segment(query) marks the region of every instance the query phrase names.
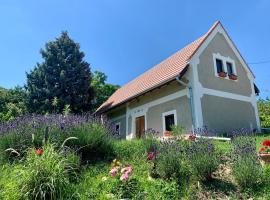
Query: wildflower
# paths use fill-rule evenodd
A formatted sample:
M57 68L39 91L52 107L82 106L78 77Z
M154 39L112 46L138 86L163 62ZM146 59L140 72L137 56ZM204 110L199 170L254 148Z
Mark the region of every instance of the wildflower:
M270 140L267 139L263 141L262 145L265 146L269 146L270 148Z
M42 155L44 151L42 150L44 149L39 149L35 152L39 155Z
M102 181L105 182L103 181L107 181L108 178L106 177L102 177Z
M129 175L132 173L132 167L130 166L126 166L128 167L123 168L121 171L122 174L126 174Z
M111 175L109 176L115 177L118 171L118 168L115 167L111 169L109 173Z
M126 173L125 173L121 175L120 180L123 181L127 181L129 177L130 176Z
M153 152L149 152L147 156L147 160L150 161L154 159L155 155Z
M112 167L120 167L121 164L119 160L115 159L114 159L112 163Z
M196 140L196 135L189 135L189 140L194 141Z
M260 148L259 153L263 153L266 149L264 148Z

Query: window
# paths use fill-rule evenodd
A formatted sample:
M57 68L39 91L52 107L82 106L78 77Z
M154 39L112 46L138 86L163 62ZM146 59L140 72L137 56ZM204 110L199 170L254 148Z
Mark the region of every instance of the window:
M115 126L115 133L118 135L120 135L120 123L116 123Z
M222 60L218 59L216 59L216 61L217 73L223 72L224 71L223 68L223 64Z
M172 127L173 125L177 125L176 110L171 110L173 111L169 111L162 114L163 118L163 132L170 131L172 131Z
M233 68L232 63L228 62L226 62L227 67L228 75L230 75L234 74L234 72Z
M165 116L165 130L168 131L172 131L172 126L175 125L174 116L174 114L170 114L170 115Z
M237 73L236 69L235 62L233 59L228 56L224 56L219 53L213 53L213 54L214 72L216 77L223 78L223 79L232 80L236 81L238 79L237 77Z

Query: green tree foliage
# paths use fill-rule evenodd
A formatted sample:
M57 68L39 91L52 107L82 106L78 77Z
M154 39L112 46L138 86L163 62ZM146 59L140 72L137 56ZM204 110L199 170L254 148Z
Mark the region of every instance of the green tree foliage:
M94 89L96 97L95 96L94 107L93 105L94 110L96 109L112 95L119 87L118 85L114 85L112 84L106 83L107 79L107 77L104 73L99 71L95 71L93 74L92 84L91 82L91 84Z
M41 50L42 59L44 59L42 63L37 63L34 69L27 74L27 81L26 88L28 93L27 106L30 112L43 113L50 113L54 112L58 113L62 113L65 105L70 105L71 112L78 113L89 111L91 108L92 100L94 96L94 92L90 85L91 81L91 75L90 66L84 59L84 53L80 51L80 45L76 43L69 37L67 32L62 32L60 37L53 41L46 43L45 48Z
M265 100L263 99L259 99L258 104L258 108L260 116L261 126L264 127L270 127L270 100L268 96Z
M18 86L13 89L9 89L0 88L0 121L7 121L12 119L25 113L26 111L25 101L26 99L26 93L24 89Z

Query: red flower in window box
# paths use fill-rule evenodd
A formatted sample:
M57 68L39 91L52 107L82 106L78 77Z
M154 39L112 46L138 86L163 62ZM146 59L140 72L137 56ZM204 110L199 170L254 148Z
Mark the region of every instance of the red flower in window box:
M227 73L225 72L220 72L219 71L218 76L223 78L227 76Z
M267 139L263 141L262 144L264 147L260 148L259 153L259 155L262 161L264 161L266 163L270 163L270 140L268 139Z
M267 139L263 141L262 144L263 146L270 147L270 140Z
M170 131L165 131L164 134L165 137L169 137L172 136L172 132Z
M230 74L229 77L229 79L233 80L237 80L238 78L236 75L232 74Z

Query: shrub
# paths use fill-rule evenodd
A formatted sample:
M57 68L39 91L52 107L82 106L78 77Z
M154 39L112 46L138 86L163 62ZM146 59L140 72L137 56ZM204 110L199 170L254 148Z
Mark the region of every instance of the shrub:
M111 138L108 130L107 127L99 123L93 122L94 123L81 124L80 126L76 126L70 129L68 133L66 133L65 137L69 136L70 137L75 137L79 139L75 140L71 140L66 143L67 146L77 150L77 152L81 155L82 161L86 162L90 161L109 160L113 158L114 156L114 152L113 139Z
M211 140L205 139L199 139L199 140L192 142L191 143L189 147L187 149L187 156L189 160L193 172L197 179L202 180L202 181L209 180L212 178L212 174L217 168L219 164L219 157Z
M248 189L254 189L260 182L262 174L262 168L259 162L256 150L256 142L254 138L247 136L241 136L233 139L232 144L232 151L233 165L232 170L233 168L233 174L237 182L241 188L245 190Z
M44 142L49 140L53 143L60 144L67 138L66 133L72 127L85 123L91 122L92 121L85 116L78 116L72 115L65 117L61 115L48 115L44 116L40 115L30 115L17 118L15 120L3 123L0 123L0 162L3 163L16 160L23 158L26 154L28 148L35 147L37 148L43 146ZM18 153L19 151L20 156L9 151L4 151L9 148L15 149Z
M178 141L163 141L160 145L155 159L154 160L154 166L156 171L159 175L162 178L166 180L172 179L176 179L181 186L182 186L186 185L189 179L190 175L190 167L185 159L184 153L181 149L179 144Z
M28 151L26 159L21 165L16 165L12 168L12 172L17 174L16 176L12 176L8 182L3 188L3 197L11 196L10 198L15 196L19 199L47 199L51 200L58 199L66 199L72 196L71 184L71 180L74 180L76 174L75 170L78 168L79 162L79 158L72 153L65 151L60 152L56 151L54 146L50 144L44 145L43 151L37 151L33 148ZM14 194L11 194L10 185L14 185L14 182L16 186L13 187L14 191Z
M171 127L172 131L172 135L175 136L181 136L184 132L184 128L180 126L174 125Z
M126 160L139 158L143 157L146 151L146 147L147 148L144 140L138 139L139 140L133 139L135 140L116 140L114 143L114 149L115 155L118 159L119 158Z
M126 181L119 181L121 180L116 181L114 186L112 188L112 193L116 194L116 196L120 199L142 199L144 196L143 189L139 181L135 178L132 178Z
M112 154L113 150L112 140L110 136L110 130L107 123L101 124L98 119L88 116L70 115L66 116L60 115L47 115L45 116L38 115L26 116L18 118L13 121L0 124L0 162L4 163L8 161L19 160L17 159L25 157L27 149L33 147L37 148L43 145L46 140L59 145L68 137L76 136L79 139L76 141L70 141L66 144L80 152L84 160L99 160L107 158ZM15 149L21 155L19 156L9 151L4 151L9 148Z
M270 183L270 164L266 164L263 168L263 176L262 181L266 184L264 185L269 185Z
M165 200L169 199L173 200L177 200L180 199L179 194L179 187L176 181L172 181L168 182L161 179L154 182L150 182L147 188L149 188L147 192L149 193L149 199L154 199Z

